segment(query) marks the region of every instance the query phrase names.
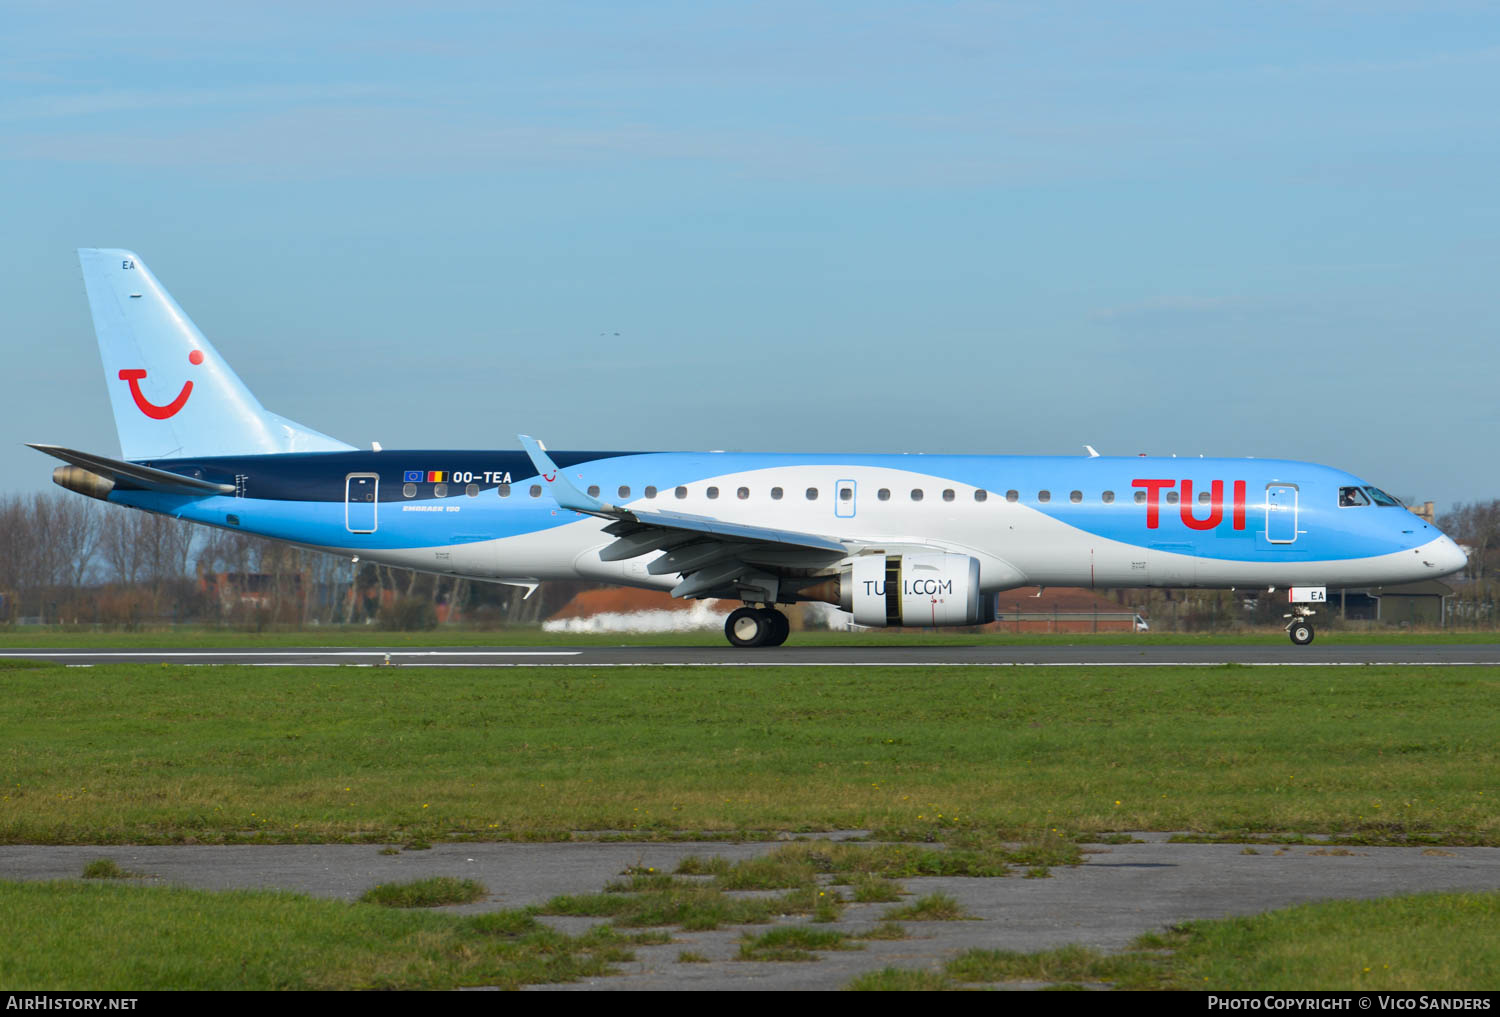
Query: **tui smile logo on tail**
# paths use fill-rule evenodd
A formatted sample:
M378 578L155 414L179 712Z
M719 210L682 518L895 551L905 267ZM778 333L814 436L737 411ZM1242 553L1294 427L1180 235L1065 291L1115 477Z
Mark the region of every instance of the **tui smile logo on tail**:
M193 389L193 381L186 381L177 396L167 404L161 405L155 404L146 398L140 388L139 381L147 376L146 369L121 369L118 375L120 379L128 382L133 400L142 413L153 419L164 420L176 415L185 405ZM188 357L190 363L195 366L200 365L205 358L201 350L193 350Z

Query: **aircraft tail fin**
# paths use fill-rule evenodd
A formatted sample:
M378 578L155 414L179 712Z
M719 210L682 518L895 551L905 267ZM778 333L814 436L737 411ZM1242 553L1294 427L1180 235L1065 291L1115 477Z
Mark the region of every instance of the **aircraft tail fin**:
M350 445L267 411L135 254L121 249L80 249L79 255L124 460L141 460L230 455L349 450Z

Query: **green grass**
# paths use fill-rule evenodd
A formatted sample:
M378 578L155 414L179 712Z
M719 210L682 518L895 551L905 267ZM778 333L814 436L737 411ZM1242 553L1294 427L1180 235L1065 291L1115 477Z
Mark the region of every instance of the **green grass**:
M951 921L968 919L973 917L966 913L956 899L946 894L935 893L923 897L903 907L888 909L882 916L882 921Z
M816 951L863 949L862 945L844 933L834 930L817 930L802 926L783 926L757 935L745 934L740 943L738 959L742 961L817 961Z
M810 839L779 846L765 855L733 862L720 856L686 856L679 862L673 876L711 876L708 884L723 890L768 890L810 887L826 874L830 885L853 885L860 901L895 900L900 889L892 879L925 876L1003 877L1010 872L1012 863L1024 863L1040 869L1050 865L1074 865L1082 862L1082 851L1072 842L1014 844L967 831L952 831L948 848L938 849L906 844L831 841L826 839ZM680 881L668 875L636 872L628 882L615 884L606 889L635 890L674 885L705 885Z
M141 874L126 870L119 866L113 859L105 858L100 858L87 863L82 872L82 879L124 879L141 878Z
M776 915L788 913L788 906L781 898L748 898L732 897L714 887L698 885L656 885L637 892L608 892L596 894L565 895L553 898L537 909L540 914L608 918L615 927L624 928L676 926L691 931L706 931L728 926L768 923Z
M426 908L469 903L482 899L489 893L488 888L474 880L440 876L402 883L385 883L374 886L359 898L360 902L398 908Z
M1143 936L1129 953L1107 954L1074 945L1033 954L972 949L949 962L941 975L913 976L890 968L851 981L849 989L957 988L976 983L1037 982L1065 988L1083 983L1106 983L1118 989L1213 991L1494 991L1500 969L1500 893L1428 894L1363 901L1328 901L1242 918L1187 923L1166 933Z
M857 903L887 903L899 900L901 892L899 884L878 876L862 876L855 878L852 884L853 893L852 898Z
M846 989L853 991L951 991L962 987L942 973L888 967L859 976L847 985Z
M6 914L7 946L0 954L0 991L92 989L122 991L161 989L448 989L464 986L516 987L607 975L615 963L630 959L628 943L607 928L572 938L546 929L525 913L502 912L466 917L323 900L287 893L243 892L212 893L178 888L66 881L49 883L0 883L0 913Z
M1039 855L1006 859L1005 866L1044 864L1069 841L1131 830L1193 831L1202 836L1335 833L1374 844L1425 836L1458 843L1500 844L1500 815L1492 775L1500 770L1491 708L1500 683L1498 668L864 668L506 670L253 668L126 664L83 669L41 668L3 671L0 705L0 843L353 841L408 845L460 839L568 839L581 830L628 837L735 836L866 828L892 840L941 840L962 852L964 835L1028 839ZM937 874L963 856L931 851L933 863L905 854L882 877Z

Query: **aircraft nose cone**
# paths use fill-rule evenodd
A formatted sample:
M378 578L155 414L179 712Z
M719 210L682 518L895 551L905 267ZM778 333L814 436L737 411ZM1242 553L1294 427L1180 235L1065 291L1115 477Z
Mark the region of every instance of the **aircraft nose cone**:
M1424 578L1435 578L1461 571L1467 563L1467 555L1452 539L1444 535L1424 546L1419 552L1423 567Z
M1435 563L1444 576L1461 570L1467 565L1467 555L1451 538L1444 536L1439 542L1438 559Z

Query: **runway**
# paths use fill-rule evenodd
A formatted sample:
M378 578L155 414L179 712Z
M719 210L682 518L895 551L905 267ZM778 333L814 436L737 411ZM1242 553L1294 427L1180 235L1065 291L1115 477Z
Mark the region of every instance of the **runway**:
M905 646L897 645L784 647L752 649L694 646L616 646L596 645L478 648L340 647L193 649L129 649L121 648L0 650L0 657L45 660L76 666L137 662L195 665L499 667L538 666L586 668L617 667L748 667L771 666L812 667L1061 667L1084 666L1140 667L1293 666L1500 666L1500 644L1330 644L1299 647L1291 645L1134 646L1127 643L1110 645L972 646Z

